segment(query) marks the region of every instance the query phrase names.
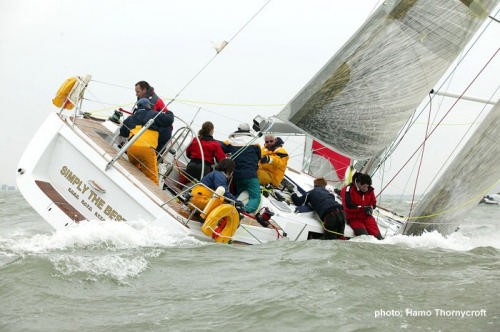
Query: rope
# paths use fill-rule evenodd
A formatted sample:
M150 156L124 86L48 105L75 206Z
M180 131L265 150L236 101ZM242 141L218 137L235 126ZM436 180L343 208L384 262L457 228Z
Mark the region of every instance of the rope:
M457 222L447 222L449 223L441 222L432 222L414 221L407 221L407 224L413 224L430 225L434 225L432 224L439 225L457 225Z
M282 107L286 105L284 104L248 104L230 103L226 103L216 102L197 100L183 99L179 99L176 101L180 102L194 104L198 105L199 104L214 105L218 106L237 107ZM168 101L169 98L164 99Z
M342 233L340 233L333 231L327 229L323 224L322 222L322 224L324 231L329 233L341 236L347 239L349 239L352 237L349 237Z
M187 105L200 105L198 104L212 105L226 107L260 107L264 108L269 107L282 107L286 104L243 104L225 103L206 101L197 100L181 99L177 99L176 101L181 104L183 103ZM104 102L97 100L86 98L84 100L92 102L99 103L105 105L110 105L110 107L107 107L88 112L86 113L93 114L100 113L109 111L114 110L118 107L118 108L129 107L135 104L135 102L131 102L126 104L120 104L118 105ZM173 100L170 98L161 98L164 100ZM204 108L203 109L208 111L208 109ZM240 112L239 110L235 112Z

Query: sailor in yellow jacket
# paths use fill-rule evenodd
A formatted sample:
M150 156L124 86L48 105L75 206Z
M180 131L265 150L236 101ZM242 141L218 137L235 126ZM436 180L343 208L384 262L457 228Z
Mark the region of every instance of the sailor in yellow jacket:
M283 140L279 137L275 137L271 135L265 135L265 143L261 151L261 157L257 174L260 184L265 185L270 184L276 187L281 186L281 182L283 179L289 157L287 152L283 147Z

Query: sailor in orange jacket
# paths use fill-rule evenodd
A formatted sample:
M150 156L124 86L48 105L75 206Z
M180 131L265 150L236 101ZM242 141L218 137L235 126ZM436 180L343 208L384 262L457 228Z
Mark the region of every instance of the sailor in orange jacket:
M280 186L283 179L289 157L287 152L282 146L284 142L280 137L275 138L271 135L267 135L265 138L265 144L261 151L262 156L259 163L259 167L257 173L258 178L261 185L271 184L276 187Z
M348 224L351 226L356 236L361 235L371 235L380 240L383 239L375 219L372 215L373 210L376 206L376 198L374 193L374 189L371 185L371 178L368 174L356 173L353 177L353 182L342 188L341 193L342 202Z

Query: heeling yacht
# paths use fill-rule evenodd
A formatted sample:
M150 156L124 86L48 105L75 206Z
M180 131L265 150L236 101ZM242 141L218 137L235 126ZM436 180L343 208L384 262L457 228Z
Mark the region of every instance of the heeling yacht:
M193 207L184 198L194 184L182 185L178 178L185 168L187 158L183 152L194 135L194 131L180 118L175 119L175 131L165 149L159 169L160 183L156 184L127 160L126 145L120 149L115 142L119 125L112 121L81 115L79 109L85 89L90 80L90 76L76 77L75 83L67 99L75 106L75 112L64 110L50 114L35 135L19 162L17 181L19 189L25 198L46 221L56 230L72 227L82 222L142 220L154 222L167 228L173 234L192 235L200 239L211 241L252 244L256 244L283 239L297 241L320 238L323 233L323 227L313 212L295 213L295 207L290 204L291 188L268 188L263 192L260 212L256 217L249 215L238 215L236 220L230 220L235 231L224 236L223 229L215 230L221 220L232 217L227 213L217 216L220 220L212 220L211 232L203 232L202 228L209 219L201 220ZM312 184L313 178L307 174L290 169L287 173L290 183L307 189ZM265 228L258 220L263 214L271 225ZM347 226L346 237L353 236L352 231ZM394 227L402 225L399 220ZM214 231L222 236L213 236Z
M225 210L219 209L204 220L197 220L197 215L183 196L190 188L180 186L179 175L185 165L184 149L195 133L181 118L176 118L174 135L159 158L162 162L159 168L160 184L156 185L126 159L125 151L132 142L119 149L114 142L118 124L84 116L81 108L84 92L91 80L90 76L73 78L71 88L64 84L62 98L57 104L61 111L50 115L38 131L20 160L17 179L19 189L30 204L57 230L85 221L114 221L143 220L161 223L173 233L187 234L211 241L256 244L282 239L301 240L320 238L323 233L323 226L312 212L296 213L289 199L291 191L310 189L313 177L302 171L287 169L286 178L290 185L263 191L261 209L266 208L272 213L263 213L271 224L265 228L257 217L235 215L231 202L225 202ZM348 160L349 169L373 174L411 118L417 107L444 74L497 4L498 0L437 2L429 0L387 1L374 12L353 36L304 87L275 118L265 119L256 118L255 127L259 133L283 133L280 123L312 137L311 150L332 151L343 158L328 158L329 152L321 155L331 160ZM438 187L422 200L417 215L435 218L428 223L406 222L404 233L419 233L430 225L435 229L447 223L446 215L435 210L447 211L449 204L464 199L463 195L475 195L486 188L482 179L464 182L468 187L459 193L447 190L465 178L470 179L470 169L460 167L468 160L473 165L480 165L489 178L500 177L498 166L500 153L495 145L489 144L491 138L499 136L498 102L493 108L477 136L465 150L462 159L453 164L443 187ZM408 219L379 208L375 213L383 234L387 236L403 231L401 225ZM339 164L331 162L335 175L327 178L342 180ZM220 221L226 217L229 221L224 228ZM471 150L479 153L468 159ZM353 235L347 226L346 237Z

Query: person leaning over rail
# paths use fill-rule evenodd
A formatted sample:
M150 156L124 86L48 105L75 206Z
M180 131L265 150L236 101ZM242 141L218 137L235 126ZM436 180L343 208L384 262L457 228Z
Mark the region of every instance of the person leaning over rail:
M221 146L219 141L214 140L213 136L214 130L213 122L207 121L203 123L201 128L198 133L198 137L194 138L186 150L186 155L190 160L186 168L186 173L193 179L199 180L204 176L211 172L214 164L225 158L225 154ZM202 150L203 151L204 171L201 175L202 167Z
M120 128L119 139L119 146L124 144L129 136L131 137L140 131L140 130L150 119L154 119L154 123L141 135L127 151L128 159L149 178L158 185L158 169L156 153L155 151L158 147L163 134L172 132L169 129L165 130L165 126L169 125L174 118L170 111L171 119L168 113L159 113L152 110L152 105L147 98L142 98L137 103L133 114L126 118Z
M314 180L314 188L304 195L299 197L296 193L293 193L291 197L294 204L299 207L303 205L307 204L317 213L323 224L324 231L324 239L345 239L344 235L345 223L345 218L342 205L335 200L335 196L326 189L327 181L321 177Z
M284 176L288 161L289 155L283 147L283 140L279 137L275 137L271 135L266 135L264 147L262 147L261 154L261 160L260 158L257 174L260 184L264 186L270 184L276 187L280 186Z
M255 137L250 131L250 127L248 123L243 123L238 126L238 130L229 135L229 139L222 144L222 149L226 154L230 154L235 163L234 180L237 195L244 191L248 191L249 199L245 207L245 211L249 213L255 212L259 207L261 198L260 185L257 175L258 163L261 157L261 148L255 141Z
M371 235L380 240L383 239L375 219L372 215L373 210L376 206L376 198L374 192L374 188L371 186L372 182L371 177L367 174L359 173L355 173L352 178L352 182L341 189L341 194L342 202L348 223L353 230L356 236L363 235Z
M235 168L235 164L233 160L228 158L224 158L216 165L214 170L203 177L200 181L202 185L198 184L192 188L190 202L198 208L198 209L203 210L212 196L214 191L219 187L223 187L225 191L224 196L229 199L235 201L235 205L239 208L243 208L243 203L230 193L228 186L234 170Z

